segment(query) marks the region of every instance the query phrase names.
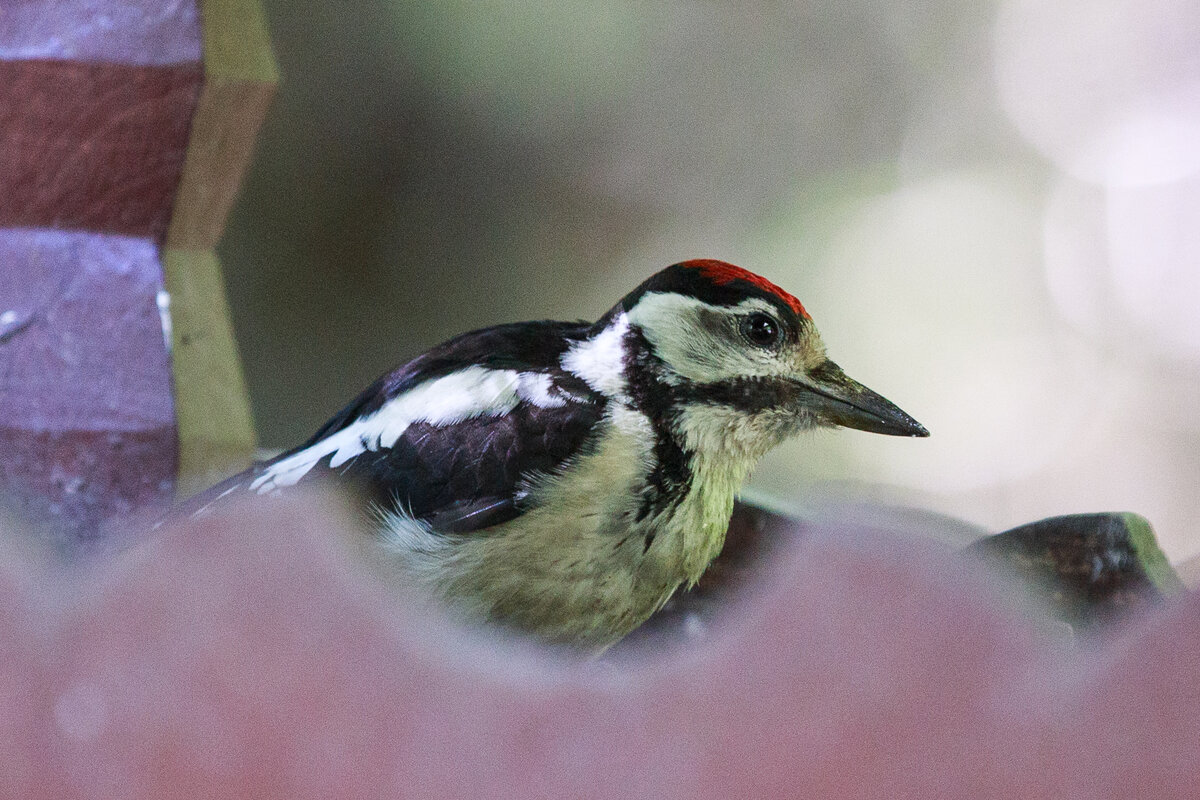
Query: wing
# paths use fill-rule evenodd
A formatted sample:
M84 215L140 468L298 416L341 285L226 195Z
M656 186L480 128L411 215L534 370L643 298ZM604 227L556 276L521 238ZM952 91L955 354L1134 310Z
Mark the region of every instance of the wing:
M308 441L283 456L310 446L346 427L356 420L379 410L383 405L424 382L444 376L470 365L499 369L527 370L561 372L559 362L568 345L584 337L590 326L584 322L545 321L506 324L464 333L443 343L379 378L320 428Z
M541 322L504 326L462 335L378 380L301 446L209 490L206 502L188 504L201 511L220 497L247 488L259 494L277 494L304 482L332 478L349 481L364 489L380 507L424 521L436 532L461 533L482 529L513 519L526 509L529 479L561 470L588 447L605 409L605 398L558 364L567 344L587 329L581 324Z
M485 412L450 421L424 420L411 423L391 446L366 451L346 462L341 473L368 489L374 500L384 509L397 511L426 522L434 531L457 534L489 527L513 519L526 509L526 492L530 479L559 471L588 448L604 409L604 400L592 396L587 387L569 386L544 374L518 373L522 382L530 380L551 389L531 396L518 390L519 400L514 404L502 401L503 413Z

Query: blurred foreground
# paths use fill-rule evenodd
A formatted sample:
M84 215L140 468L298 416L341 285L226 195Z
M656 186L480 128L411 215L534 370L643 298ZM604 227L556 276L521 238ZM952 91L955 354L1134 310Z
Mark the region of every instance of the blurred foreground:
M358 567L330 530L349 526L323 502L249 507L166 530L84 575L68 576L5 536L0 564L0 796L25 798L257 796L304 797L773 797L790 796L1188 798L1200 796L1194 758L1200 744L1200 601L1191 595L1122 625L1109 638L1073 648L1046 618L946 548L885 531L884 521L807 527L802 542L780 545L755 586L733 600L700 644L631 648L597 663L459 628L397 595Z

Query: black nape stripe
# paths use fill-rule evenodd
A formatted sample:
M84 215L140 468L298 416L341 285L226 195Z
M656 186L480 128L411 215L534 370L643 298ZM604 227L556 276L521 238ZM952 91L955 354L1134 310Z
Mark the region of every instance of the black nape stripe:
M626 352L625 377L632 405L647 416L655 433L654 455L657 468L650 473L641 495L641 501L636 517L636 522L660 514L681 501L689 489L692 478L688 455L679 442L676 433L679 412L675 388L663 380L667 368L655 354L649 342L638 328L632 326L626 335Z

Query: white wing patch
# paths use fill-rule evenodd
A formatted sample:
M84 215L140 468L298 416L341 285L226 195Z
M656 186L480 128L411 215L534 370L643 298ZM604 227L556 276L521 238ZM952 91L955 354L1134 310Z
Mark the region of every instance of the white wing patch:
M567 401L557 392L549 375L471 366L448 375L422 383L390 400L376 412L357 420L345 428L270 466L250 484L250 489L260 494L266 494L296 483L324 458L331 455L329 466L334 469L363 453L392 447L411 424L421 422L439 426L451 425L466 419L479 416L500 416L510 412L522 402L545 408L562 407Z
M609 397L623 397L626 387L624 376L624 339L629 327L629 320L623 312L597 335L572 346L562 358L561 362L563 367L583 379L592 389Z
M535 406L543 408L557 408L565 406L569 395L561 390L557 390L549 375L537 373L519 373L516 389L517 397L521 400Z

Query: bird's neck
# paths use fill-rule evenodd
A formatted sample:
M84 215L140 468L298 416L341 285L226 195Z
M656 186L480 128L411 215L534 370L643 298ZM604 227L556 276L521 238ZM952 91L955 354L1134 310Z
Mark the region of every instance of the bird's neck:
M682 447L688 454L692 472L689 495L679 508L684 557L684 568L689 584L695 583L723 546L735 499L759 459L769 447L757 436L741 430L739 424L743 418L730 410L717 407L685 407L677 422L677 435Z
M614 409L624 409L639 421L640 436L652 435L652 465L636 516L637 522L665 528L655 546L689 584L694 584L723 547L734 499L756 462L779 439L748 423L744 414L725 406L686 402L686 391L660 361L641 330L620 313L597 324L592 335L564 356L563 365L606 396Z

